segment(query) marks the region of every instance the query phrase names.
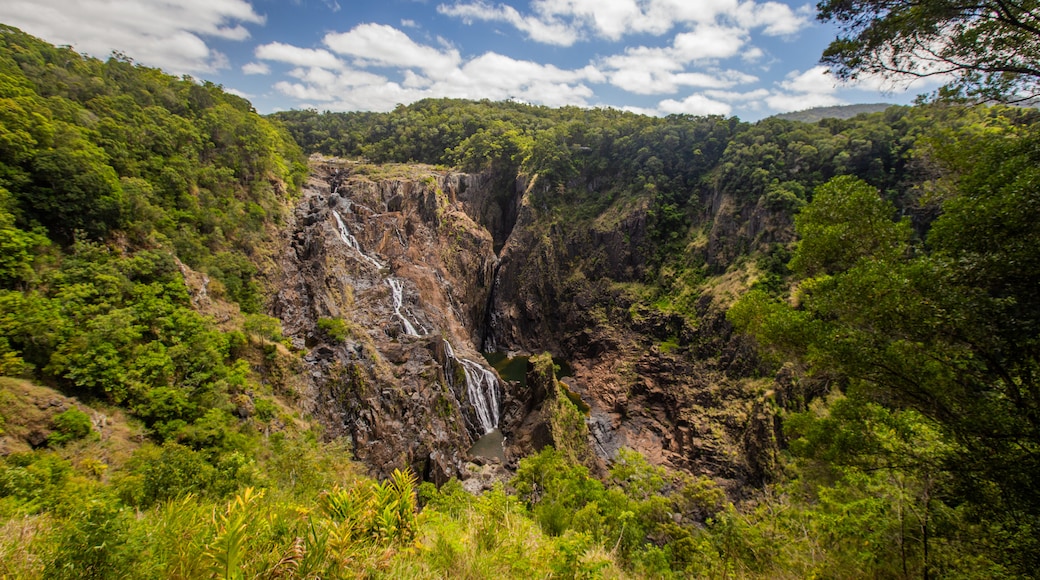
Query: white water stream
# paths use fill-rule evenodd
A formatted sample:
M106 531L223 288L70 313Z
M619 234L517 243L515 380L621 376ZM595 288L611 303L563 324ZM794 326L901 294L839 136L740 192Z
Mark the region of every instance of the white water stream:
M445 369L448 380L453 382L455 374L452 361L462 368L465 379L467 397L474 410L478 423L484 434L488 434L497 429L500 418L499 386L497 377L494 372L474 361L456 356L450 343L445 340L444 344L448 362ZM406 335L421 336L428 334L428 330L412 320L402 311L404 302L404 286L402 280L389 275L385 280L391 289L392 306L396 317L400 322ZM359 257L379 270L383 270L386 266L364 252L339 213L333 210L340 238L347 246L355 251ZM349 209L350 200L345 200ZM402 245L406 245L402 239Z
M498 381L495 373L471 360L457 357L449 342L444 340L445 351L449 361L455 361L460 364L464 372L468 399L473 407L483 433L487 434L497 428L500 419L498 385ZM454 373L449 364L448 373L449 381L453 379Z
M428 333L427 329L408 319L402 311L403 301L403 282L399 279L391 276L386 280L391 289L392 303L394 314L402 324L404 332L408 335L421 336ZM355 251L359 257L379 270L386 266L364 252L355 236L353 236L339 212L333 209L333 215L336 221L340 238L347 246ZM349 200L344 200L348 210L351 206Z
M338 212L333 209L333 214L336 220L341 240L349 247L356 251L359 256L366 261L374 266L378 269L385 267L379 262L364 252L361 248L356 238L351 233L349 229Z
M415 326L401 311L403 302L403 284L401 280L393 277L388 277L387 284L391 287L392 295L392 302L395 315L401 322L406 334L414 336L422 336L417 330Z

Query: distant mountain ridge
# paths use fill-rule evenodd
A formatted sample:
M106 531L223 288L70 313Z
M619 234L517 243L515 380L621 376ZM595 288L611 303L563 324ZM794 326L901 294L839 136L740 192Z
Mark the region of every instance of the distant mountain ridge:
M805 110L779 114L772 117L787 120L814 123L827 118L850 119L859 115L880 112L897 105L887 103L872 103L868 104L860 104L810 108Z

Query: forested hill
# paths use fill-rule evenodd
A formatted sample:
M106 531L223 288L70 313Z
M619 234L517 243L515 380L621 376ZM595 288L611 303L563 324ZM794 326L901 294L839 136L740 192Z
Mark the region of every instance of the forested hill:
M881 112L893 105L883 103L846 105L823 107L818 107L775 115L776 118L787 120L814 123L828 118L843 119L848 119L861 114L867 114Z
M0 561L0 576L26 578L661 577L1030 577L1040 568L1040 284L1040 114L1032 109L934 104L809 123L773 118L751 124L724 117L648 117L620 111L435 99L380 113L283 112L263 118L244 100L208 83L169 76L120 56L96 61L0 25ZM276 255L302 191L311 195L315 230L342 244L335 255L297 239L314 264L330 255L353 256L348 266L403 321L401 290L386 277L390 268L362 252L346 225L330 225L332 192L350 176L378 194L380 178L400 211L402 191L425 196L414 223L375 233L403 255L416 231L457 252L475 238L489 251L484 270L513 276L486 281L490 329L464 329L534 353L543 349L573 357L584 394L556 379L558 368L546 354L530 357L524 392L538 400L552 444L515 462L510 478L475 497L454 479L438 488L403 469L379 483L350 460L350 443L313 419L314 393L307 392L311 343L347 350L346 337L366 334L340 317L320 317L307 340L287 340L271 307ZM329 382L345 400L412 401L395 384L412 353L447 356L444 338L376 329L396 359L356 341L351 366L329 362ZM661 466L619 444L608 454L594 437L628 423L644 427ZM350 225L406 222L403 212L348 205L339 206ZM478 183L489 197L465 230L461 183ZM306 182L310 152L350 159L322 161L328 180ZM443 364L409 370L436 396ZM331 276L316 281L351 306L363 302ZM451 419L451 405L433 397L427 413ZM363 362L378 371L388 384L367 383ZM391 162L432 164L423 168L375 166ZM537 401L510 401L513 412Z

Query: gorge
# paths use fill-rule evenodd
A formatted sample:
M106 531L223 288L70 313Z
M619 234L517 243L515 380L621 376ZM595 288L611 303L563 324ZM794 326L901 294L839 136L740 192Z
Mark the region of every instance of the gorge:
M788 578L1033 577L1039 568L1040 456L1040 295L1040 116L1035 109L941 102L803 122L680 115L652 117L612 109L546 108L522 103L429 99L382 113L256 112L249 101L210 83L166 75L118 56L100 62L0 25L0 574L25 578L466 578L709 577Z
M478 438L498 428L505 436L507 464L515 469L517 460L554 442L547 428L550 417L537 413L549 391L501 380L479 353L490 348L523 356L547 351L574 368L562 390L585 407L590 466L603 470L623 447L633 448L661 464L739 482L763 478L761 454L770 454L771 420L758 400L762 390L733 370L749 364L735 355L728 371L717 362L742 347L730 335L719 308L706 300L699 329L680 317L642 311L611 284L630 281L641 274L627 265L644 261L637 244L624 245L618 237L645 237L645 210L638 208L625 218L628 230L599 232L549 225L534 203L540 193L537 181L502 181L489 174L464 174L418 165L375 165L316 157L290 230L273 311L296 346L307 349L313 393L312 410L336 434L350 435L357 457L384 475L404 463L435 483L466 476L467 451ZM598 281L581 280L580 264L607 247L616 253ZM684 360L659 344L674 333L683 347L700 342L703 360ZM349 331L341 341L320 330L319 319L341 319ZM716 415L697 414L699 405Z

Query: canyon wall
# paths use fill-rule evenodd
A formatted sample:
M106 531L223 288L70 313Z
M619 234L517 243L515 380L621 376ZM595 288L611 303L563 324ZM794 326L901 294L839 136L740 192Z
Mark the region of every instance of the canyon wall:
M680 313L650 306L632 286L647 287L647 206L623 199L594 216L578 218L545 201L553 193L533 180L456 173L424 166L394 165L375 166L328 160L314 164L312 175L288 230L273 310L296 347L306 349L311 381L310 410L322 419L332 436L350 436L357 456L379 474L405 464L435 483L466 474L467 449L493 425L505 434L507 463L552 441L536 435L550 419L537 414L546 392L495 378L479 351L498 351L524 355L548 352L573 370L562 382L587 408L588 443L601 467L623 446L638 450L653 462L739 484L766 478L775 449L773 417L766 403L773 381L754 378L758 364L749 346L731 334L718 293L706 286L691 312ZM743 234L751 245L758 234L717 212L710 230L735 229L722 243L712 234L707 245L688 251L705 253L713 243L721 260ZM718 199L704 206L727 209Z

